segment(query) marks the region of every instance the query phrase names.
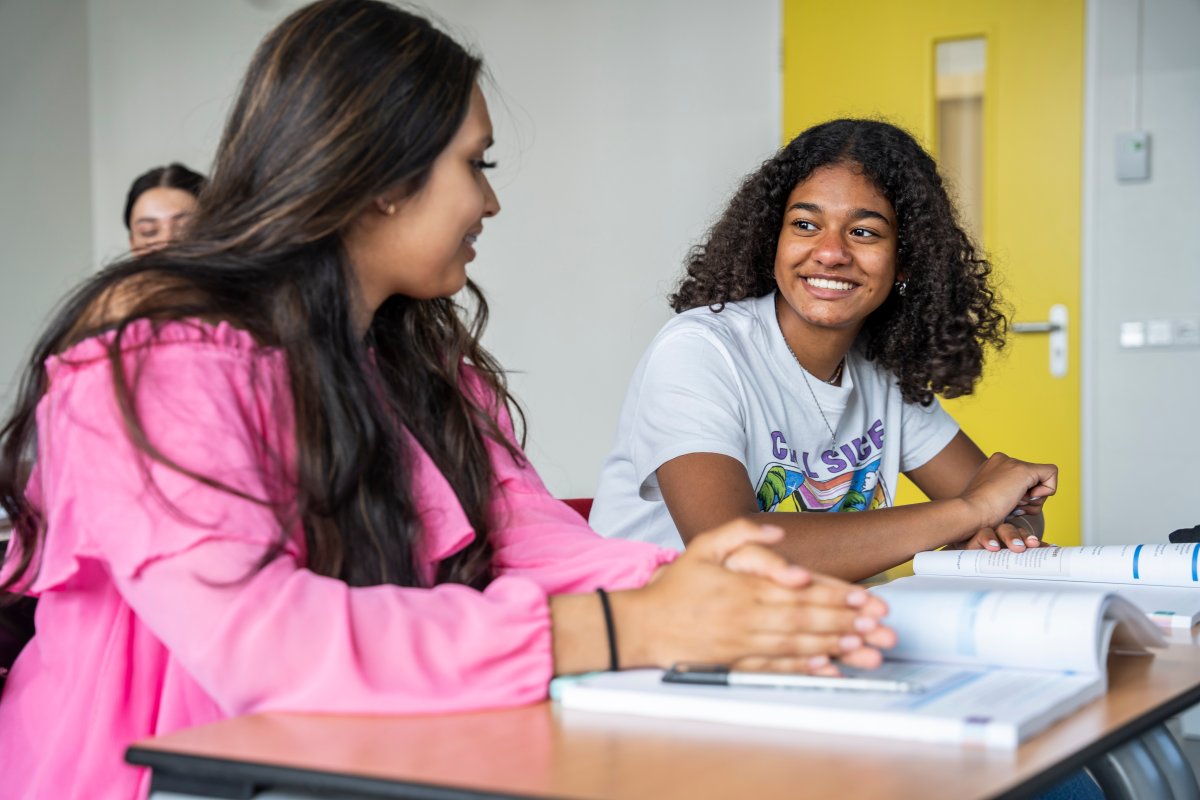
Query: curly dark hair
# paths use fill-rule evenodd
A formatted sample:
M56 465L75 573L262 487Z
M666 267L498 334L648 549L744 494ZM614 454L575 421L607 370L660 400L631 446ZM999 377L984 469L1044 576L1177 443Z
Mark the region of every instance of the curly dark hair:
M875 120L839 119L808 128L746 178L702 244L693 248L686 261L686 274L668 300L676 312L708 305L717 313L729 302L767 295L775 290L775 253L787 199L794 188L820 167L848 164L860 169L893 205L898 225L897 272L906 276L907 290L903 298L894 292L867 319L856 341L863 354L897 376L903 400L929 405L936 393L948 398L970 394L982 372L985 346L1003 347L1008 324L989 278L992 268L960 226L935 163L911 135L893 125Z

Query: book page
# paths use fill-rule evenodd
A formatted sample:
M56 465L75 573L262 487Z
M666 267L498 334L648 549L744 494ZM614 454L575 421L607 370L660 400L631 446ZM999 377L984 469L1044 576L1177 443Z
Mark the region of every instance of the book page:
M1149 619L1161 627L1189 631L1200 619L1200 592L1194 588L1186 588L1140 584L1120 584L1079 581L1065 581L1049 583L1044 579L1004 577L972 577L965 579L960 577L924 574L900 579L914 588L952 590L995 590L1022 589L1030 591L1083 592L1109 592L1129 601L1139 608Z
M1109 595L1102 592L1079 592L923 589L902 579L872 590L889 604L890 612L885 622L897 632L898 645L885 654L888 659L1000 667L1013 667L1094 673L1103 672L1100 624Z
M1023 729L1019 738L1061 716L1090 699L1102 695L1107 685L1105 674L1033 671L1014 669L984 669L924 663L887 662L877 670L862 673L874 677L885 677L925 686L925 692L900 697L888 702L892 709L902 709L911 715L911 726L921 725L921 717L960 715L975 722L1010 722ZM964 743L969 743L972 725L964 726ZM1106 626L1111 630L1115 623Z
M1187 587L1200 586L1200 544L1163 544L1111 545L1076 547L1040 547L1025 552L973 550L953 551L947 550L918 553L912 564L916 575L940 575L1005 577Z

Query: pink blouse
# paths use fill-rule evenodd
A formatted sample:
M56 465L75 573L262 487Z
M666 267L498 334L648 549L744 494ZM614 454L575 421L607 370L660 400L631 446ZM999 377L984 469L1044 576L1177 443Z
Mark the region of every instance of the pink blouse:
M126 745L145 737L255 711L326 712L348 714L424 714L517 705L544 699L553 667L547 595L641 586L673 553L634 542L603 539L547 491L531 466L516 464L502 446L488 442L497 486L492 512L495 580L482 592L461 586L356 588L306 570L303 537L298 532L282 555L243 581L279 529L270 509L200 483L139 455L125 434L103 336L84 341L46 364L51 384L38 409L38 458L28 495L45 513L49 532L31 593L38 595L37 634L15 663L0 703L0 798L141 797L148 791L148 774L123 762ZM258 498L277 496L279 465L293 463L292 404L284 356L227 324L169 323L156 331L141 321L127 331L124 350L143 424L153 444L182 465ZM439 561L462 548L475 536L450 484L412 439L414 499L425 527L418 566L430 580ZM501 411L501 428L511 436L511 420Z

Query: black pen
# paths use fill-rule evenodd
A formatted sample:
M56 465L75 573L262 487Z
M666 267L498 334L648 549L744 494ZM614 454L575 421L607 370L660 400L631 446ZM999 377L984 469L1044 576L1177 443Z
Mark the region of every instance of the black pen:
M699 685L738 686L768 688L805 689L902 693L919 693L925 690L921 685L902 680L872 678L819 676L802 674L734 671L725 666L713 665L677 664L663 674L662 682Z

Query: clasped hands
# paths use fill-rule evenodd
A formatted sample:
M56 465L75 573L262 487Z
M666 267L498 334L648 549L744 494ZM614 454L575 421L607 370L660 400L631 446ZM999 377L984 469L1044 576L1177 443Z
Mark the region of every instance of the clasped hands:
M745 670L799 672L820 675L839 675L838 664L870 669L882 663L880 649L895 646L896 634L881 622L888 611L885 603L861 587L796 566L769 548L785 535L780 527L737 520L695 538L675 562L661 569L650 583L636 592L639 608L627 617L635 629L629 632L633 641L645 643L648 650L639 661L664 666L679 662L721 663Z

